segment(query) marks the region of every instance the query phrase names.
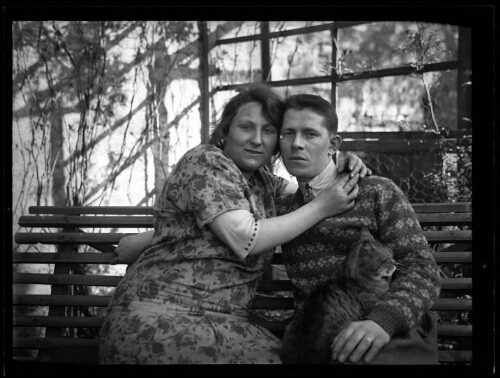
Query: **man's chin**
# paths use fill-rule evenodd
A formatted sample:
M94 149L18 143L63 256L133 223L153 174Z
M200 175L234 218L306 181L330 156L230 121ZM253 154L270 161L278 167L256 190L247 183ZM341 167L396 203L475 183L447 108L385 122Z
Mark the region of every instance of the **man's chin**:
M287 168L288 173L293 176L300 180L300 178L303 174L304 173L303 170L297 169L289 169Z

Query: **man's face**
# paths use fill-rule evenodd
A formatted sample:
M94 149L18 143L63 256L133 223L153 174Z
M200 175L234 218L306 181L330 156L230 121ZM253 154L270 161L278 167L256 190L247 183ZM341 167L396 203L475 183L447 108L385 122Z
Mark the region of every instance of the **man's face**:
M340 146L341 140L338 135L332 135L324 125L324 121L323 117L311 110L307 109L301 110L289 109L284 113L283 124L281 129L280 146L282 158L285 165L290 174L294 176L300 181L310 181L322 171L330 162L334 153Z

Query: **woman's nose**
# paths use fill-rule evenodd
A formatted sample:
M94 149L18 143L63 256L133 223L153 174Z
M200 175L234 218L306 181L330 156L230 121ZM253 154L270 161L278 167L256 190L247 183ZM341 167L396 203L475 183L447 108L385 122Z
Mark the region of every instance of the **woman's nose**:
M257 131L258 132L254 132L252 136L251 142L255 144L261 144L262 142L262 140L261 133Z

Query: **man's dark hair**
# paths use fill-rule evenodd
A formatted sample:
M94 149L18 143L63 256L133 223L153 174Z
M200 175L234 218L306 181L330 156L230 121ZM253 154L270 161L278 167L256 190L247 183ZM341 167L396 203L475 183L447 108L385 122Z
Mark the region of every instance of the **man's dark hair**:
M338 126L338 118L334 108L330 102L317 95L305 94L297 94L289 97L285 100L284 109L285 113L287 109L301 110L308 109L316 113L324 118L324 125L330 133L331 132L334 136L337 132Z

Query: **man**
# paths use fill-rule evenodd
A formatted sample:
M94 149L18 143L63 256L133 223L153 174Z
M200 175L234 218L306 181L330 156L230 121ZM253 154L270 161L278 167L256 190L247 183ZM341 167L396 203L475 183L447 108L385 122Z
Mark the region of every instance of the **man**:
M358 239L360 226L367 226L373 235L392 250L399 269L394 275L389 293L377 303L365 319L351 323L332 342L332 357L339 362L385 364L437 364L436 320L427 312L439 295L440 287L439 270L411 206L404 194L390 179L374 176L368 176L359 181L359 192L352 209L340 215L326 219L282 247L286 270L293 283L295 307L299 306L307 294L317 285L326 280L343 259L352 243ZM280 139L280 147L283 161L289 173L297 178L300 188L295 194L285 197L279 206L279 212L286 213L294 210L308 202L321 190L336 181L337 171L332 157L343 142L337 132L338 119L334 110L329 102L316 95L299 94L286 99Z

